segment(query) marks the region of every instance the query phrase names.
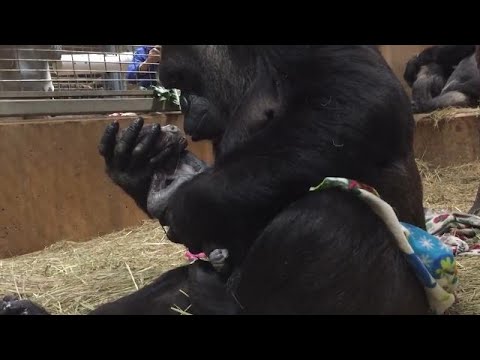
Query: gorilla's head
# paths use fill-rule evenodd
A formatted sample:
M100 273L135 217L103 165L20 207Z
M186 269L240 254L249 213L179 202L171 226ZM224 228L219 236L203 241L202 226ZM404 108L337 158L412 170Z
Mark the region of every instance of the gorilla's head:
M184 130L194 141L207 139L219 142L227 137L234 137L236 141L257 131L282 110L282 89L279 75L275 68L267 61L268 57L261 54L267 50L258 46L236 45L164 45L162 49L162 62L159 68L159 80L165 88L175 88L181 91L181 107L184 114ZM231 129L235 129L235 135L225 136Z

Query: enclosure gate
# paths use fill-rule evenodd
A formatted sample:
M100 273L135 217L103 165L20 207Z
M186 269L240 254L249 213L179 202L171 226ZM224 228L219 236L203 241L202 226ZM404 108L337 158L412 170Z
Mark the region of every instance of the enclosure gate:
M145 72L135 69L134 55L136 51L148 52L151 45L0 45L0 117L23 116L46 116L118 113L130 112L145 113L179 110L178 106L162 97L155 89L142 86L142 78L150 77L154 86L158 85L156 65L151 65Z

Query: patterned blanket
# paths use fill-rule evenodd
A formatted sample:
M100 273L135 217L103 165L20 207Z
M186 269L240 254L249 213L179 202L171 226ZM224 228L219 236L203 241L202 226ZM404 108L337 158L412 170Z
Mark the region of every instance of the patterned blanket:
M451 213L447 212L436 212L430 209L425 209L426 226L428 232L441 240L445 244L449 245L452 249L455 256L466 255L480 255L480 216L470 214L455 212Z

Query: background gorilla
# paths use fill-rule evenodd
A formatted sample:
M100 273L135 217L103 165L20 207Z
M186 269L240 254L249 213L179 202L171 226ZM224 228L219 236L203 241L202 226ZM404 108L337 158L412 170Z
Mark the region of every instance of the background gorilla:
M107 171L111 179L132 196L143 210L153 214L170 227L169 237L196 252L224 248L229 250L229 272L218 274L209 263L198 262L169 271L153 284L128 297L100 307L95 314L168 314L180 287L187 287L189 303L195 314L423 314L429 311L424 291L386 225L364 202L353 195L336 189L310 193L309 188L317 185L326 177L347 177L373 186L396 211L400 220L425 228L421 184L412 151L414 123L408 98L391 70L374 46L294 45L230 46L192 45L188 46L164 46L160 77L164 87L181 89L183 96L182 103L186 113L186 130L198 138L210 138L215 142L216 160L212 168L203 168L189 179L175 185L168 198L160 196L159 210L147 203L158 189L152 183L156 173L162 173L162 165L153 161L162 155L153 148L161 133L154 126L142 129L141 121L134 122L119 140L115 128L108 128L100 149L106 156ZM189 152L181 151L174 156L181 161ZM145 151L134 150L144 143L149 145ZM6 302L3 307L15 308L15 302ZM27 312L36 313L32 305ZM165 162L173 157L163 155Z
M468 212L472 214L479 215L480 215L480 186L477 191L476 197L472 206ZM480 45L476 45L475 48L475 57L479 71L480 73Z
M414 113L424 113L447 107L466 107L477 106L480 98L480 75L474 53L475 45L440 45L428 48L418 55L412 58L407 64L404 75L404 79L412 87L412 105Z

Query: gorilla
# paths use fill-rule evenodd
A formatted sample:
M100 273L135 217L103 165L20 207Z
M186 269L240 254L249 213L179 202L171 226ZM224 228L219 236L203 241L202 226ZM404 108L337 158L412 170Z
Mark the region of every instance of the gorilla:
M404 79L412 89L412 105L414 113L425 113L448 107L476 107L480 98L480 77L474 52L476 45L438 45L426 49L408 61L404 74Z
M472 206L468 211L468 213L480 216L480 186L477 190L476 196L474 202ZM477 67L480 72L480 45L476 45L475 48L475 58L477 63Z
M393 208L401 221L425 228L422 187L413 152L414 121L409 100L400 83L374 45L165 45L158 75L164 87L180 89L185 132L195 140L208 139L214 144L215 164L209 168L186 150L184 142L174 129L162 129L157 125L145 125L140 117L121 133L116 123L109 125L100 143L100 152L105 159L107 175L132 197L143 211L167 227L169 240L185 245L191 252L205 252L211 261L199 261L167 271L151 284L125 297L101 306L90 314L175 314L173 304L194 314L429 314L430 310L424 289L386 224L368 205L352 193L333 188L320 191L309 191L326 177L344 177L372 186ZM44 314L44 310L36 304L9 298L0 304L3 314Z
M476 45L475 48L475 58L477 63L477 67L479 70L480 72L480 45Z

